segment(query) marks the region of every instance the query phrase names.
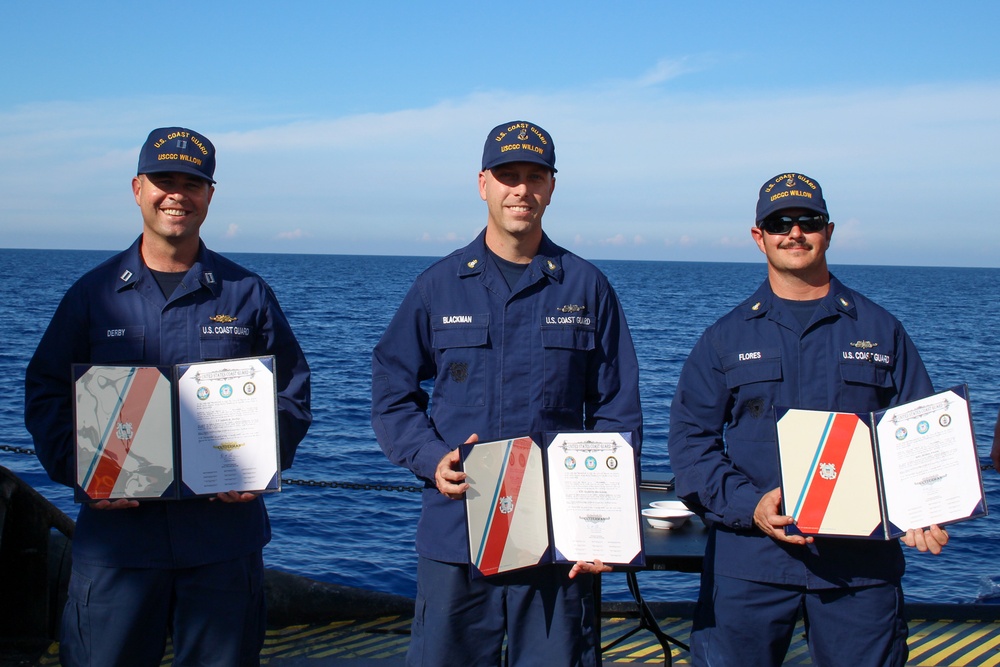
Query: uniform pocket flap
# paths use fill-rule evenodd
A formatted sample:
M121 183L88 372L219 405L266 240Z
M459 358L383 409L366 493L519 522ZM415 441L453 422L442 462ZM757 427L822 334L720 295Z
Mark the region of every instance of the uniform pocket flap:
M468 347L481 347L486 345L488 340L488 322L481 324L476 323L457 325L453 324L436 326L433 332L433 346L437 349L444 349Z
M541 333L542 343L545 348L551 348L568 349L589 351L595 348L595 330L576 327L565 327L563 328L542 328Z
M722 361L726 379L727 387L731 389L740 386L759 382L778 381L782 378L781 360L780 353L777 349L736 353L723 357Z

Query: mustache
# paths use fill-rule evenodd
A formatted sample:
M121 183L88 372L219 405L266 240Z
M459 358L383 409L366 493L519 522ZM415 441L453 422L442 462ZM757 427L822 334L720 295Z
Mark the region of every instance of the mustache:
M793 241L783 243L778 245L779 249L800 248L804 249L809 250L813 249L813 245L807 242Z

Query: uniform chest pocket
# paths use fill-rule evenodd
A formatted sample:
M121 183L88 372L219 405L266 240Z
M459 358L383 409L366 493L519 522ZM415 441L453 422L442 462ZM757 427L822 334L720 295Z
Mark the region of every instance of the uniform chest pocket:
M145 337L144 327L140 325L130 326L92 329L90 333L90 345L91 349L90 362L98 364L103 363L118 363L131 362L140 363L144 360Z
M729 354L721 359L728 389L735 389L745 385L764 382L776 382L782 380L781 356L777 349Z
M585 398L587 383L587 370L590 357L595 347L596 334L594 328L574 327L567 326L558 328L542 328L541 335L543 350L543 407L581 409Z
M223 337L217 336L209 337L203 336L200 341L201 358L205 361L247 357L252 356L252 345L250 337Z
M853 361L842 361L840 365L841 376L846 384L862 385L881 388L892 388L893 382L889 367L872 363Z
M486 350L489 338L488 317L484 315L471 318L476 323L462 324L435 324L432 334L432 344L437 354L437 375L434 385L433 400L457 406L484 406L486 389Z

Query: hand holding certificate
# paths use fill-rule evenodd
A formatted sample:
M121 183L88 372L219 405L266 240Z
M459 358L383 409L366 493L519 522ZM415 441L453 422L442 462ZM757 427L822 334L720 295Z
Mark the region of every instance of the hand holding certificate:
M467 476L466 506L471 560L476 574L491 575L550 562L572 563L599 560L608 565L641 565L643 556L638 505L636 456L629 433L600 433L588 432L528 436L507 440L461 446L463 468Z

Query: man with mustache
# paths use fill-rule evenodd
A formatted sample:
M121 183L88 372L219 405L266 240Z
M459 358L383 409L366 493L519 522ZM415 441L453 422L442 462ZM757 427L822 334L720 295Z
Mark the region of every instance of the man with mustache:
M803 614L810 651L815 664L902 667L908 658L901 582L905 561L898 541L811 537L785 532L794 519L782 514L773 406L844 412L870 412L933 394L933 386L917 351L901 324L888 312L839 282L828 270L826 255L834 230L819 183L800 173L783 173L767 181L760 190L752 236L767 261L768 277L753 295L706 330L685 362L671 408L669 451L679 496L705 516L710 533L691 641L693 665L781 665L799 613ZM910 530L902 539L908 546L938 554L949 536L934 525L928 530ZM877 347L879 353L861 361L851 351L858 346Z

